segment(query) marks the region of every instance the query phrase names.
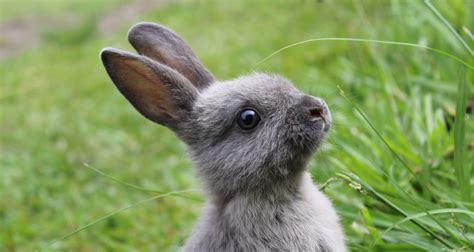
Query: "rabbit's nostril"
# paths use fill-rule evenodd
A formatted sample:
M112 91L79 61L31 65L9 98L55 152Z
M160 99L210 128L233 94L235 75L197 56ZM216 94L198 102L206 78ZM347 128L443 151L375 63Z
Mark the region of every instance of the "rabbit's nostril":
M323 108L313 108L309 109L310 114L312 117L323 118L324 118L324 112Z

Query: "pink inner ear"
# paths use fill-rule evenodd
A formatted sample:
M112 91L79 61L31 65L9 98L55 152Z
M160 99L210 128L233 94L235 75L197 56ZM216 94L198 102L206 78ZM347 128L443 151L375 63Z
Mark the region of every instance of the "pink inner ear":
M150 119L161 124L165 121L169 121L178 119L178 115L175 115L177 108L170 93L162 82L162 80L155 74L151 68L138 60L125 58L118 65L117 74L120 80L116 84L124 95L141 114Z

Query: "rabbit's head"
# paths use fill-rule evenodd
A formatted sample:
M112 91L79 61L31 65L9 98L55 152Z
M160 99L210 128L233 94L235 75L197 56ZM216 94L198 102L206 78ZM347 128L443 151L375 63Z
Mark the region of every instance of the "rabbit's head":
M224 196L272 185L302 172L309 157L322 143L331 123L331 115L326 105L322 99L306 95L298 90L287 80L277 75L256 73L228 81L218 81L208 72L181 38L168 28L156 24L141 23L134 26L129 33L129 41L140 55L107 48L102 51L101 58L110 77L119 90L142 115L155 122L170 128L185 142L202 178L210 192Z

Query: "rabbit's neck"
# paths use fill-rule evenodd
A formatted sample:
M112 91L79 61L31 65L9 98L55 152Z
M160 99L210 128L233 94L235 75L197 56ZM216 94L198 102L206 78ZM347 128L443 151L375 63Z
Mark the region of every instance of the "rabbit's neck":
M216 200L210 200L216 207L224 209L228 208L229 206L236 205L242 207L246 206L251 208L261 206L262 204L267 205L274 205L283 204L297 200L305 199L303 198L308 192L308 187L315 188L308 172L304 171L292 174L292 175L283 179L270 183L266 183L260 187L253 188L253 189L236 193L230 197L226 198L218 198L218 196L212 199L218 199Z
M290 200L294 197L299 195L305 184L312 184L310 176L306 169L307 157L298 157L300 158L290 160L285 163L283 162L277 167L273 166L269 166L265 163L255 167L250 167L240 166L234 167L231 165L222 167L220 163L214 166L210 165L211 161L202 163L202 159L196 157L198 170L199 174L203 180L207 195L211 203L217 206L225 205L237 199L245 199L257 201L281 201Z

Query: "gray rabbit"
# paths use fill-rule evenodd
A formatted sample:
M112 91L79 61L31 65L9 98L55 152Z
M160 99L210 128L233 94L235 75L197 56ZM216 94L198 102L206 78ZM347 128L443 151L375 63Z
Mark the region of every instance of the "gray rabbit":
M183 40L171 30L161 25L150 23L138 23L128 33L129 41L137 51L138 55L111 48L104 49L101 53L101 58L108 74L118 89L137 110L148 119L171 129L186 145L204 185L208 199L202 215L194 231L184 247L183 251L346 251L344 237L337 215L329 200L317 189L306 169L307 162L323 142L331 124L331 115L323 99L306 95L294 87L290 81L277 75L257 73L227 81L217 81L209 71L203 66Z

